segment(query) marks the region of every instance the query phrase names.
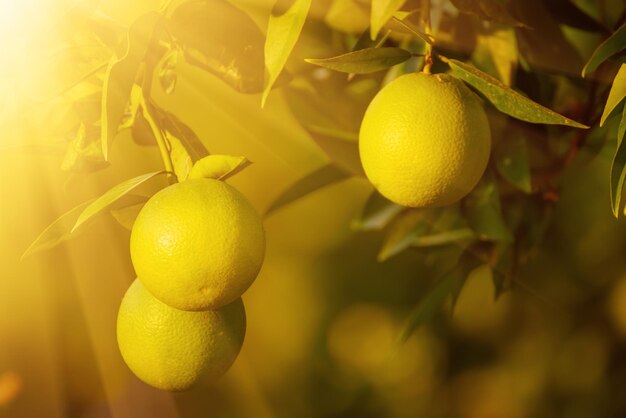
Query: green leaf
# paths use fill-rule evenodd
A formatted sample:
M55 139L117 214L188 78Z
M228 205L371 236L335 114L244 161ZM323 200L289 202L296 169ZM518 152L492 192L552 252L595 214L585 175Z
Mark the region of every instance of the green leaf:
M610 180L610 185L612 209L613 213L616 218L618 217L623 186L626 175L626 142L623 140L626 129L626 106L624 106L621 119L618 130L617 145L615 154L612 162Z
M285 65L289 56L295 45L299 37L309 11L311 4L311 0L295 0L290 8L283 14L279 16L271 15L269 20L264 50L265 54L266 81L262 98L262 106L263 108L271 89Z
M487 172L483 178L475 188L463 201L464 210L471 228L477 233L479 238L483 240L509 242L513 242L513 237L503 218L500 203L500 197L496 182L491 175Z
M190 127L181 121L174 115L159 108L153 107L155 115L159 122L158 124L167 132L179 139L184 144L187 151L191 156L193 161L197 161L209 155L208 151L200 139Z
M168 149L174 170L178 182L181 182L187 179L193 166L193 161L182 142L175 136L166 130L164 137L169 145Z
M606 33L607 29L579 8L570 0L552 0L545 2L546 9L548 9L553 17L558 20L559 23L578 29L591 32Z
M406 61L412 57L411 53L401 48L389 47L384 47L380 48L371 48L363 49L333 57L324 59L307 59L304 61L329 69L346 73L363 74L367 74L387 69L393 66Z
M208 178L220 180L224 180L239 172L251 164L251 163L247 158L239 156L219 155L209 155L196 162L191 169L189 175L189 179Z
M495 76L507 86L511 86L513 81L512 79L518 62L518 52L514 29L507 29L492 29L480 32L477 37L476 42L476 47L472 56L472 61L480 68L491 75Z
M513 18L503 3L497 0L451 0L454 6L461 12L474 15L484 20L490 21L507 25L519 27L525 27L526 25Z
M526 140L523 135L516 131L509 133L508 137L500 142L494 150L496 166L498 173L512 185L525 193L531 193L532 189L529 160L528 151Z
M582 70L582 76L584 77L593 72L605 61L612 56L618 53L626 48L626 22L620 26L620 28L601 44L600 44Z
M265 216L267 216L279 209L297 200L329 185L337 183L350 177L348 173L331 164L322 167L305 176L297 181L278 196L266 211Z
M473 66L456 60L439 56L442 60L450 65L452 74L466 82L482 93L497 109L506 114L517 119L531 123L564 125L579 128L583 128L587 129L588 127L559 114L531 100L505 85L495 78L479 70Z
M460 228L443 232L419 236L415 237L411 242L411 246L416 247L429 247L449 244L463 241L474 240L477 236L471 228Z
M370 27L370 35L371 39L376 39L381 29L393 15L395 13L403 6L406 0L372 0L371 6Z
M400 12L398 12L393 16L393 20L399 24L405 29L423 41L433 46L435 42L435 38L431 35L422 32L417 29L414 25L407 21L403 18L399 17ZM411 13L405 13L410 16Z
M439 278L429 292L423 297L410 314L398 338L399 343L405 343L417 328L428 322L441 310L447 298L459 293L466 279L473 269L480 263L469 256L462 256L456 266L450 271Z
M107 70L103 88L101 137L103 154L107 160L110 146L122 121L139 68L147 53L150 45L155 37L160 33L157 29L162 27L162 16L155 12L151 12L138 18L129 29L127 51L120 60L113 58Z
M584 63L579 51L572 43L565 34L562 27L549 11L546 5L547 1L543 0L516 0L508 3L517 18L524 22L529 22L532 28L522 27L516 28L517 41L520 54L526 66L534 73L546 73L574 75L582 69Z
M404 207L396 204L383 197L383 196L375 190L370 196L365 204L362 212L358 218L354 219L351 225L353 229L366 231L369 230L382 230L390 221L404 210Z
M223 0L206 0L202 1L186 1L179 5L171 5L173 10L168 21L168 30L182 49L186 62L215 76L237 91L243 93L258 93L263 91L264 78L264 59L263 55L264 35L256 23L242 10L231 3L242 3Z
M619 70L614 79L602 116L600 122L600 126L603 126L606 120L617 106L619 105L626 96L626 64L622 64Z
M436 218L440 212L438 209L419 209L421 210L410 209L398 216L390 223L381 247L377 257L378 261L385 261L412 246L413 243L418 237L426 234L431 230Z
M148 180L166 172L160 171L145 174L125 181L115 186L94 201L84 209L76 221L71 231L75 231L88 220L101 213L111 205L134 189Z
M138 203L131 204L120 208L112 209L110 211L111 214L118 223L125 228L129 230L132 230L133 225L139 213L145 204L148 199L144 197L143 200Z
M75 207L61 216L46 228L34 241L26 250L21 257L21 261L34 254L51 248L74 237L75 233L72 232L72 228L81 213L92 201L87 201Z

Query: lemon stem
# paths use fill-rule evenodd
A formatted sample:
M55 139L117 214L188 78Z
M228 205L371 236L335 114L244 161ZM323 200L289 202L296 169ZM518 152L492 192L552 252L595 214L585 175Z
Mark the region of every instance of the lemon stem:
M425 46L425 50L424 65L422 71L427 74L431 74L432 60L432 45L426 41ZM431 21L430 16L430 0L424 0L424 12L425 32L427 36L431 37L432 33Z
M149 124L157 143L165 169L168 173L168 178L171 184L174 180L174 170L167 141L163 134L162 130L160 128L156 123L154 119L148 103L142 93L141 99L140 108Z

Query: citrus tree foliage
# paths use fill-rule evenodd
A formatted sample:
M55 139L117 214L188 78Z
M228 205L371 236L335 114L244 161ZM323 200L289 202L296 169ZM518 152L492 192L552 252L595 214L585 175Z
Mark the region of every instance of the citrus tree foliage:
M402 74L414 71L447 72L463 81L482 97L490 119L494 147L488 169L479 184L463 201L447 207L414 209L397 206L374 191L353 223L354 232L385 231L378 258L381 262L406 250L432 254L433 262L448 265L410 316L404 336L431 317L449 297L457 295L470 271L484 263L490 267L498 294L516 285L516 269L527 260L547 229L563 175L584 163L608 141L614 149L613 165L606 177L611 186L611 201L607 203L617 218L621 212L620 200L626 169L626 146L623 139L626 128L626 17L617 17L611 28L600 23L599 17L607 14L615 1L467 0L281 0L270 10L257 10L235 0L168 0L159 9L139 17L128 27L106 16L94 6L77 10L73 18L84 22L68 34L68 45L89 38L100 46L80 56L77 67L87 69L59 94L70 99L81 122L73 128L61 169L73 172L90 172L108 168L111 145L125 129L138 144L157 146L163 159L164 171L148 173L128 180L61 216L37 238L25 255L50 247L68 239L97 215L108 212L128 228L147 197L132 193L139 185L164 175L170 183L196 177L226 178L250 163L243 157L209 155L203 141L178 115L158 106L152 94L155 85L170 93L177 87L177 64L183 61L219 79L241 94L258 94L259 107L281 94L295 117L328 158L328 164L300 179L278 196L268 210L268 215L308 194L348 178L364 177L358 154L358 132L363 113L373 96L387 83ZM318 56L310 51L326 51Z

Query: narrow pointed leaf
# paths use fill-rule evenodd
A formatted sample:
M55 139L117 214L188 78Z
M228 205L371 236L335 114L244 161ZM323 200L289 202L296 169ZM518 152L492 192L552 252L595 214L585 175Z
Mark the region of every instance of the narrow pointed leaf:
M410 247L415 240L420 236L427 234L431 229L436 217L439 213L438 209L426 209L422 210L408 210L399 216L395 217L389 225L382 245L377 257L378 261L384 261L400 253Z
M326 186L337 183L350 177L350 174L331 164L329 164L318 169L307 175L299 180L282 193L275 199L266 212L266 216L283 207Z
M103 154L107 159L110 145L114 138L122 121L138 71L151 43L157 28L162 22L162 16L155 12L151 12L139 18L129 29L127 50L124 56L118 60L114 58L108 67L103 87L102 114L102 127L101 135Z
M411 53L401 48L389 47L384 47L380 48L369 48L347 53L334 57L322 59L305 59L306 62L339 72L359 74L367 74L384 70L406 61L411 58Z
M502 216L499 193L496 182L488 172L475 188L463 201L464 209L469 223L471 227L477 234L480 239L493 241L512 242L513 237Z
M518 27L525 27L525 25L514 18L509 12L501 1L495 0L451 0L454 6L461 12L474 15L484 20L490 21L507 25Z
M76 221L72 229L72 233L88 220L101 213L111 205L137 187L154 177L166 173L163 171L159 171L145 174L125 181L115 186L94 201L84 209Z
M526 140L522 135L517 132L512 132L508 138L501 142L495 150L495 154L496 166L498 173L512 185L525 193L531 193L532 189L528 151Z
M76 234L72 232L72 228L82 211L93 201L87 201L75 207L61 216L46 228L33 242L22 255L21 260L22 260L34 254L51 248L71 238Z
M600 122L600 126L603 126L606 120L622 101L626 96L626 64L622 64L619 70L614 79L602 116Z
M466 82L478 90L500 111L510 116L523 121L540 124L555 124L587 129L588 127L555 112L537 103L508 87L495 78L479 70L475 66L452 59L448 59L440 56L443 61L449 64L452 71L452 74Z
M618 53L626 48L626 22L620 28L601 44L600 44L582 70L582 76L584 77L593 72L605 61L612 56Z
M626 176L626 143L623 139L626 131L626 107L625 105L622 115L618 130L618 134L616 151L612 162L611 173L611 188L610 186L611 196L612 210L615 217L618 217L624 180Z
M442 308L447 298L459 293L467 277L470 273L479 263L475 260L467 256L463 256L452 270L442 276L437 281L428 293L423 297L410 314L398 338L400 344L407 341L414 331L432 319Z
M368 199L364 206L363 210L359 217L353 220L352 224L352 228L358 230L382 230L392 219L403 211L404 207L398 205L385 198L375 190Z
M208 178L220 180L224 180L239 172L252 163L245 157L240 156L218 155L210 155L198 161L192 167L188 177L189 179Z
M145 204L145 202L140 203L136 203L122 208L117 209L113 209L109 212L120 225L129 230L133 230L132 229L134 222L138 215L141 210Z
M295 0L290 8L283 14L279 16L271 15L269 20L267 33L264 50L265 54L266 80L262 100L262 107L264 106L271 89L285 65L299 37L303 27L311 5L311 0Z
M411 243L411 246L416 247L429 247L449 244L464 241L472 240L476 238L475 232L469 228L461 228L443 232L419 236L414 239Z
M393 15L396 12L403 6L406 0L372 0L371 6L370 33L371 39L376 39L381 29Z

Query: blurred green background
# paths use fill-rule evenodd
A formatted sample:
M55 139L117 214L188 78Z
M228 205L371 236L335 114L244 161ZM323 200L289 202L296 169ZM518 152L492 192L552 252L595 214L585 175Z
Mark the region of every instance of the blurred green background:
M108 215L93 221L79 236L55 248L20 261L23 251L48 224L70 208L99 194L123 180L162 167L157 149L134 144L127 131L120 134L112 147L109 169L86 175L60 171L65 148L55 131L66 122L67 108L54 101L41 102L40 97L62 85L71 64L49 63L42 50L55 41L48 31L38 35L37 28L71 2L49 2L2 35L12 45L11 34L34 34L47 39L35 49L25 44L13 47L14 72L3 76L0 169L0 418L66 417L96 418L179 417L313 418L318 417L462 417L466 418L585 417L626 417L626 270L626 223L613 218L610 210L608 176L614 143L609 141L592 159L582 154L576 169L565 173L544 240L519 268L514 289L495 300L490 270L481 266L470 275L451 316L449 306L400 346L395 341L409 313L436 278L435 268L425 255L410 249L382 263L376 260L384 236L381 231L357 232L350 228L372 190L366 179L352 178L311 194L265 218L267 253L262 273L244 297L249 325L241 356L222 380L182 393L165 393L141 383L127 368L118 352L115 334L116 315L122 295L135 277L128 252L129 232ZM217 78L181 62L174 94L155 91L155 100L193 128L211 152L247 156L254 164L230 180L263 213L280 193L300 178L329 160L294 117L279 89L261 110L259 95L240 95ZM98 9L127 24L146 11L158 7L158 2L102 0ZM317 41L311 28L309 41L300 44L288 66L296 74L304 56L330 56L337 46ZM258 23L263 27L273 1L239 1L259 16ZM328 11L329 1L313 4L314 27ZM354 16L355 32L364 29Z

